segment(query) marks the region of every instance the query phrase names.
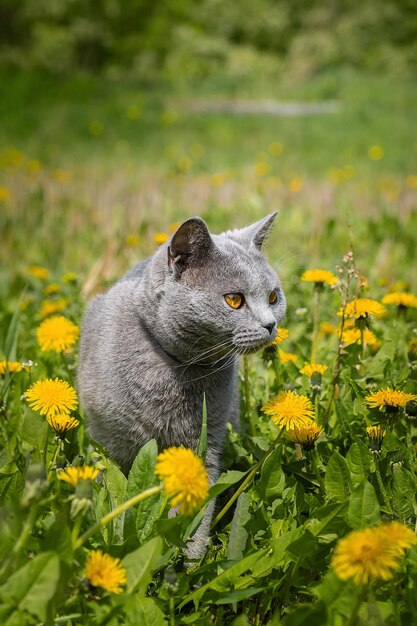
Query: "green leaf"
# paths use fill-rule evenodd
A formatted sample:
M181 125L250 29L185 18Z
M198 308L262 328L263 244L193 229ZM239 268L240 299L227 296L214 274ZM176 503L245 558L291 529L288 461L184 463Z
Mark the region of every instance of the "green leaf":
M196 451L197 455L201 457L204 463L206 459L207 445L207 410L206 397L204 393L203 397L202 418L202 427Z
M349 524L353 529L357 529L373 525L380 522L380 509L378 500L374 488L366 479L365 481L353 489L350 499L348 511L347 515Z
M5 339L3 349L6 359L11 361L16 360L16 351L17 343L19 332L19 323L21 311L19 305L14 312L9 325Z
M207 593L205 599L205 603L210 604L218 605L225 604L230 604L242 601L253 596L263 591L263 588L259 587L256 588L253 587L245 589L237 589L222 593L222 594L211 592Z
M149 597L143 597L135 595L125 604L126 617L126 621L123 622L128 626L164 626L168 623L163 613L156 603L154 599Z
M236 587L236 582L241 575L254 567L257 563L260 560L267 555L268 550L264 549L256 552L245 557L227 569L223 571L211 580L186 596L179 606L178 608L181 608L190 601L194 601L195 605L198 603L208 589L212 589L222 591L232 586Z
M111 461L105 458L105 470L103 474L103 488L99 489L98 499L101 503L103 511L99 517L103 516L121 504L126 500L127 480L125 476L117 466ZM103 534L108 543L117 542L122 542L123 538L123 516L118 516L113 522L103 529Z
M359 441L352 444L346 456L346 460L349 468L353 484L354 485L360 484L368 475L373 462L372 456L367 446L363 442Z
M235 470L231 470L224 473L222 473L214 485L210 488L209 493L209 500L215 497L221 493L227 490L231 485L235 484L241 480L246 476L248 472L244 472Z
M339 502L343 502L347 500L350 494L351 481L348 464L336 449L330 458L326 469L325 482L326 492L330 497Z
M249 499L244 491L239 497L237 501L235 512L233 517L229 539L227 557L230 560L237 560L242 558L248 537L248 533L244 527L251 518L249 511Z
M5 584L0 587L0 598L2 602L10 607L11 611L26 611L38 618L40 620L45 621L47 613L47 607L49 602L55 593L60 574L60 565L58 555L54 552L46 552L37 556L31 561L14 573Z
M126 497L130 498L143 491L159 484L159 480L154 472L158 450L156 440L149 440L140 450L133 464L128 477ZM160 515L162 503L165 501L165 496L161 493L146 499L135 507L132 511L134 518L137 537L141 543L146 540L152 532L154 524ZM126 516L124 532L125 538L130 534L129 521L132 517Z
M300 537L288 545L287 550L288 554L289 554L296 559L298 558L302 560L307 557L311 559L314 555L317 550L318 546L318 542L316 538L307 528Z
M140 592L145 593L152 576L153 569L162 553L162 539L159 537L155 537L137 549L125 556L122 562L127 572L127 593Z
M262 499L269 501L276 498L281 495L285 485L285 474L282 468L281 457L282 459L282 452L280 448L277 448L266 460L263 464L261 472L261 476L258 487Z
M404 521L415 513L416 502L415 495L415 488L412 476L409 471L404 468L394 464L393 469L392 494L392 501L394 510L400 521L404 522Z

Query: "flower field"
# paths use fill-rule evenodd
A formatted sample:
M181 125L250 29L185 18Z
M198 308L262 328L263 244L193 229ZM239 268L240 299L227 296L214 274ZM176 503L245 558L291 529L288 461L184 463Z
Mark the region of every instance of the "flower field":
M61 160L52 147L48 154L41 136L0 148L0 200L3 237L0 273L0 622L8 626L63 624L67 626L194 624L273 625L417 624L417 329L416 234L417 176L414 140L385 125L385 110L371 109L374 131L366 136L357 116L349 134L326 163L324 152L315 160L313 138L324 129L324 121L304 121L311 147L282 139L277 122L257 128L262 145L255 151L242 140L242 155L232 168L212 168L212 155L220 155L215 120L187 131L167 107L153 111L149 100L148 126L165 142L163 155L155 157L155 169L123 154L98 166L107 112L101 110L100 125L85 124L95 157L85 156L79 136L74 151ZM127 478L88 433L76 390L79 332L86 299L109 285L133 263L150 254L170 236L179 221L195 213L202 215L214 233L261 217L277 207L283 209L265 252L281 276L289 307L285 322L271 346L241 361L242 431L228 430L221 477L210 487L204 467L206 425L204 419L198 451L173 448L159 452L153 440L141 449ZM217 500L208 551L193 563L182 552L213 497ZM179 508L176 517L168 516L171 505ZM222 120L233 137L231 120Z

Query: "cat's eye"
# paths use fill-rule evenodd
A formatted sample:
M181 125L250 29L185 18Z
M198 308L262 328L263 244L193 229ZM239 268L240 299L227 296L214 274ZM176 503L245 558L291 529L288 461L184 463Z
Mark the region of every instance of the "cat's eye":
M226 302L230 307L234 309L238 309L242 307L244 303L244 298L243 294L239 293L231 293L225 295L224 298Z
M276 291L275 290L271 292L270 291L269 298L269 304L272 305L276 303L278 298Z

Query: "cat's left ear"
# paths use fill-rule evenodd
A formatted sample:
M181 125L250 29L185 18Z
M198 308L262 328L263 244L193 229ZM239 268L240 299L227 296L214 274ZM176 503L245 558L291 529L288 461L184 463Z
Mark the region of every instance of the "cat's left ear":
M178 279L184 270L191 266L203 265L214 248L214 243L211 237L206 224L200 217L193 217L182 223L172 237L168 247L168 267Z
M278 212L277 211L247 227L231 233L234 238L238 239L241 244L248 248L252 246L259 250L261 250L263 244L270 232Z

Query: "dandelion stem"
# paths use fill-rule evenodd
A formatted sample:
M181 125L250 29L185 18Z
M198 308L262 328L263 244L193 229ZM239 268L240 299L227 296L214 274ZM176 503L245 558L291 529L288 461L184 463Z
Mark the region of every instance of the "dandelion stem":
M175 600L173 596L171 596L169 600L170 620L170 626L175 626Z
M358 595L357 598L356 602L354 606L351 614L347 623L346 622L346 626L353 626L357 624L357 618L360 607L362 603L365 598L367 590L367 586L364 586Z
M316 362L317 349L318 345L319 323L320 300L322 288L315 286L314 291L313 326L313 336L312 345L311 362L314 363Z
M61 450L61 441L58 441L57 444L49 469L48 474L48 478L50 478L52 476L57 457L58 457L58 455Z
M317 461L318 459L318 454L316 448L313 448L311 456L312 464L315 474L320 486L320 490L324 495L325 491L325 488L322 476L321 475L319 470Z
M249 360L247 356L243 357L244 375L244 387L245 405L245 409L247 421L249 428L250 435L253 436L256 434L254 425L251 407L250 387L249 364Z
M277 352L273 355L273 364L275 375L275 383L277 390L279 390L280 380L280 367L279 356Z
M375 471L379 488L385 505L389 513L391 514L393 513L391 505L389 501L388 495L384 486L381 475L379 466L379 462L376 458L375 461Z
M82 512L80 512L76 517L74 523L71 534L71 540L73 548L75 549L76 547L82 522L83 516Z
M262 466L266 460L273 452L276 448L279 441L283 433L283 429L281 429L278 435L268 450L262 458L255 465L250 471L240 486L216 517L213 522L212 527L214 527L222 518L227 512L243 491L244 491L258 471Z
M75 542L74 549L78 549L81 545L99 529L105 526L116 517L145 499L154 495L162 491L164 485L162 485L152 487L134 496L117 507L102 518L97 523L91 527Z

